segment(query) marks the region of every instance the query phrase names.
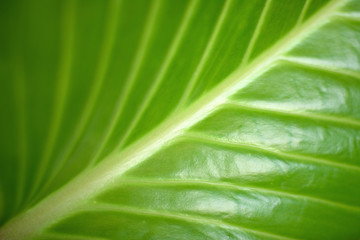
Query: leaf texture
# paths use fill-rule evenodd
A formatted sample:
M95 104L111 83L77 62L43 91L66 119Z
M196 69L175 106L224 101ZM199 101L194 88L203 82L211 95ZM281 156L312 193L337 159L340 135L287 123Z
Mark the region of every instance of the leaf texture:
M358 239L360 235L360 191L357 185L360 181L360 5L358 0L346 1L293 0L216 1L194 0L74 1L16 0L1 3L1 79L0 83L2 120L1 124L0 201L0 239L87 239L94 240L117 239Z

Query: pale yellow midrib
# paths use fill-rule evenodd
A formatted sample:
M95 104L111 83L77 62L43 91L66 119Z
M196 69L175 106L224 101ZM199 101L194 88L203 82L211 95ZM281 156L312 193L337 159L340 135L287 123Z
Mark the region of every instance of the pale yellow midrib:
M238 90L245 86L271 67L280 55L284 53L290 49L306 36L327 22L335 11L347 1L335 0L326 5L310 19L301 26L294 29L271 48L255 60L245 68L238 69L229 76L217 87L199 99L186 109L178 114L172 116L157 128L140 140L123 151L114 153L93 169L88 170L79 175L73 180L26 212L17 216L0 229L0 239L14 240L23 239L27 239L39 233L44 229L57 222L72 212L81 205L104 190L126 171L142 162L172 140L183 133L187 129L207 116L217 107L225 103L228 97Z

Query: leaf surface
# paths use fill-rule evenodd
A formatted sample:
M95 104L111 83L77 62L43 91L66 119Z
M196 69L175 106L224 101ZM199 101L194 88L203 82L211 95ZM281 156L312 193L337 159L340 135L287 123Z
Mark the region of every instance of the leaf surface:
M360 6L359 1L277 0L231 1L180 0L128 1L72 1L19 0L1 2L1 78L1 117L0 207L1 239L207 239L358 239L360 235L360 191L357 185L360 181Z

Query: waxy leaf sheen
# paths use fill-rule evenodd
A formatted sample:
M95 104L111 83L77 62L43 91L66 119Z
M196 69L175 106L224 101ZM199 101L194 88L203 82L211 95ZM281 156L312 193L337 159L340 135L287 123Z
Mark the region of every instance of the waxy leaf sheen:
M43 240L234 239L248 240L263 239L345 239L360 239L360 0L5 0L0 1L0 120L0 240Z

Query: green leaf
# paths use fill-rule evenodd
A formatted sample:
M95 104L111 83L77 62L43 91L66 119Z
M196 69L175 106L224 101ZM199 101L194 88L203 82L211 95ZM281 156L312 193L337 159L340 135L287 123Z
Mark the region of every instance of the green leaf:
M360 231L360 39L360 2L356 0L220 0L106 0L3 0L0 4L0 61L1 116L0 133L0 239L72 240L139 239L360 239Z

